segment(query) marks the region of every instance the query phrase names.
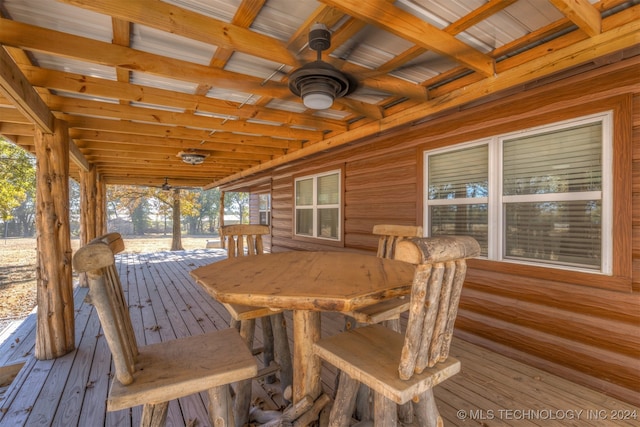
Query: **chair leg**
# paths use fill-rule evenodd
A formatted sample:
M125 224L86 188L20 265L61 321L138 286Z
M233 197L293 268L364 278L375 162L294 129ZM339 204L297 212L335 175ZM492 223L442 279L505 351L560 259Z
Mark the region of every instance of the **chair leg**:
M230 389L228 385L221 385L208 390L209 402L209 406L208 411L210 420L213 426L220 427L235 427L235 424L233 412L233 400L230 393Z
M283 313L276 313L276 314L269 316L272 323L272 329L274 340L275 354L276 360L280 367L280 381L283 394L287 388L291 386L293 382L293 370L292 359L287 332L286 322Z
M166 423L169 401L156 404L143 404L143 410L140 422L140 427L153 427L164 426Z
M265 368L270 366L270 365L274 360L274 337L272 327L272 322L270 318L272 316L263 316L261 319L262 330L263 332L263 363ZM274 383L276 379L274 375L268 375L265 379L265 381L268 385Z
M440 416L436 404L432 388L419 395L419 401L413 403L416 417L420 426L431 427L444 427L443 420Z
M398 417L401 422L405 424L411 424L413 421L413 405L411 400L403 404L398 406Z
M339 372L339 383L335 399L330 413L329 426L334 427L345 427L349 426L353 412L355 408L357 391L360 385L358 381L354 379L344 372Z
M243 426L249 423L249 413L251 401L252 382L251 378L246 380L240 381L235 384L235 391L236 393L234 405L234 417L236 422L236 426ZM253 341L255 329L255 320L253 319L240 321L240 334L249 349L253 349Z
M398 421L397 414L397 404L383 396L381 393L374 392L374 427L386 427L397 426Z

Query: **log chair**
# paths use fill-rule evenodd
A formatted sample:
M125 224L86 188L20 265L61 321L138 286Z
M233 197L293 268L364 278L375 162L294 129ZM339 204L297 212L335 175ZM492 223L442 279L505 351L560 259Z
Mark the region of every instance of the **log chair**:
M165 425L169 401L207 390L209 398L209 416L213 425L235 425L229 384L254 377L257 373L257 363L236 329L232 328L145 346L138 346L129 314L128 307L116 268L114 254L124 250L124 242L118 233L110 233L93 240L77 251L73 258L73 265L77 272L87 272L90 298L96 309L114 362L115 374L107 400L107 411L116 411L144 404L140 426L156 426Z
M314 354L338 368L340 372L339 386L330 416L330 426L348 426L355 406L356 391L360 383L365 384L374 392L374 426L397 426L397 415L396 404L402 405L411 401L420 426L440 427L444 424L438 412L433 394L433 387L460 371L460 361L448 356L460 296L466 272L466 258L480 255L480 249L476 240L467 236L448 236L432 238L414 238L403 240L397 244L394 258L417 265L411 291L407 329L404 335L378 324L352 329L318 341L314 345Z

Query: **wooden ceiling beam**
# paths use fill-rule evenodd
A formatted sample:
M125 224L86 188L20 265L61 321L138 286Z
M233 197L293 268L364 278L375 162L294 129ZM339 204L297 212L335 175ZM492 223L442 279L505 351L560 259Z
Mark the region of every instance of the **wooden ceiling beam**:
M278 82L270 81L265 83L262 79L238 73L216 69L203 65L158 55L104 42L14 21L0 18L0 44L30 49L56 55L109 66L116 67L189 82L231 89L260 96L288 96L290 93L286 85Z
M103 117L107 117L125 120L133 120L150 123L169 124L207 129L213 131L236 132L315 141L323 139L324 135L322 132L290 128L292 127L252 123L242 120L224 120L216 118L184 113L167 111L158 109L122 105L76 98L71 98L53 95L44 95L45 102L52 111Z
M20 69L5 49L0 45L0 91L29 121L37 126L45 133L53 133L53 128L54 116L51 112L46 104L30 84Z
M164 150L168 152L164 153L156 151L151 152L147 151L143 152L137 151L119 150L116 149L112 150L85 150L83 154L89 161L93 162L124 161L128 161L133 163L140 162L149 164L155 161L161 163L167 164L182 165L182 160L175 154L177 152ZM255 166L271 159L269 156L262 156L264 159L257 159L255 155L237 154L226 152L213 152L204 162L210 165L218 163L226 166L235 165Z
M132 157L145 159L156 158L173 159L180 160L178 154L182 149L170 147L160 147L141 144L110 144L101 142L78 140L78 147L85 153L91 153L102 152L110 156L114 153L131 155ZM208 158L248 161L262 162L273 159L275 157L269 154L248 153L219 150L214 150L198 149L199 152L209 154Z
M172 138L136 135L113 132L97 131L91 131L75 129L70 133L80 148L92 148L86 144L89 141L97 144L91 147L98 149L125 144L135 146L142 150L152 150L155 148L171 148L177 151L192 149L205 150L228 151L240 153L255 154L274 156L286 154L287 150L283 148L236 144L224 142L203 141L202 143L196 144L191 140Z
M232 24L158 0L138 0L134 2L127 0L59 0L65 3L108 15L213 45L231 49L264 59L293 66L297 65L297 60L286 48L283 43L276 39L250 30L237 25Z
M587 0L550 0L551 3L588 35L591 37L595 36L601 33L602 27L602 20L599 11Z
M369 0L365 2L360 0L320 0L321 2L340 10L349 15L360 19L432 51L448 56L487 77L494 75L495 71L495 65L492 58L472 48L449 34L406 12L393 5L389 5L386 0Z
M211 183L204 188L212 188L321 152L330 147L334 148L358 140L376 135L417 121L434 114L478 100L490 93L494 93L536 80L618 51L637 46L640 42L640 20L631 19L631 21L591 38L536 58L530 61L502 72L495 77L483 79L459 89L451 91L426 103L409 108L375 122L322 141L281 157ZM640 6L635 7L603 21L603 29L606 25L608 19L622 20L635 16ZM636 68L640 67L640 59L635 60Z
M77 129L93 131L106 131L133 135L150 136L193 140L193 145L197 146L201 141L224 142L249 146L253 145L291 150L302 148L302 141L259 136L236 134L229 132L214 132L178 126L139 123L129 121L104 119L66 114L57 115L68 123L70 130L70 134L73 138Z
M70 159L81 169L86 172L89 172L91 169L91 164L78 147L73 140L69 140L69 151Z
M33 137L35 132L34 125L30 124L10 123L4 122L0 122L0 134L8 135L12 135L25 136Z
M306 114L293 113L270 108L258 107L246 104L242 105L234 102L218 100L202 96L144 86L118 81L110 80L67 72L42 68L33 66L23 66L22 70L29 81L33 86L86 95L115 98L123 100L163 106L182 108L193 111L200 110L207 112L215 112L221 116L226 115L243 119L255 119L286 123L290 125L300 126L340 132L347 130L347 125L337 120L323 119Z

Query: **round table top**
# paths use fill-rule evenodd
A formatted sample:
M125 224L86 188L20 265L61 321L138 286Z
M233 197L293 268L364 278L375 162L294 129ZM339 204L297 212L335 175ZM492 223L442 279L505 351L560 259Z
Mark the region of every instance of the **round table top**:
M194 269L190 274L212 296L222 302L227 303L270 307L276 309L335 311L351 311L392 297L409 294L416 266L408 263L363 254L344 252L318 252L292 251L227 259Z

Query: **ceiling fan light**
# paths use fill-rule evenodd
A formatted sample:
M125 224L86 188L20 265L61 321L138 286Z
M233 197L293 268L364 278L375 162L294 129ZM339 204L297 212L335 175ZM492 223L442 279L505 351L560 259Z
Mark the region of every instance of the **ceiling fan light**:
M312 109L318 110L322 110L330 108L333 104L334 98L331 94L327 93L319 92L313 92L307 94L303 96L303 102L306 107Z

